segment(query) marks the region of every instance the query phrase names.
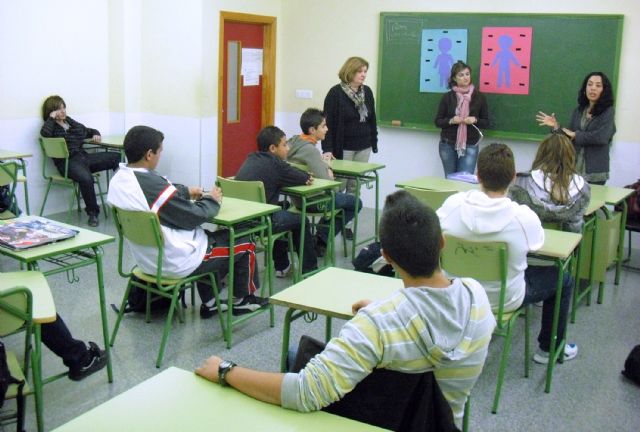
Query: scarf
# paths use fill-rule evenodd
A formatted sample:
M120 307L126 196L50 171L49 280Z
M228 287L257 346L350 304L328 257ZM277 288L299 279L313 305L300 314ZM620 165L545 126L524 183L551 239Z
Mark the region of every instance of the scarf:
M364 86L360 86L357 92L352 89L348 84L344 83L340 83L342 89L346 94L354 103L357 110L360 116L360 122L365 122L368 115L368 111L365 102Z
M471 84L465 91L456 86L452 86L452 90L456 93L457 103L455 114L463 119L469 116L469 105L475 87ZM455 148L459 158L460 157L464 156L466 150L467 132L467 123L461 122L458 126Z

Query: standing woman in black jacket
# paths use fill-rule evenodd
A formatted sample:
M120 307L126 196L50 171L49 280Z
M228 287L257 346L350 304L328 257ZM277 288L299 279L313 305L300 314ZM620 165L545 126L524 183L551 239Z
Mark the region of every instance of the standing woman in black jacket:
M612 86L607 76L602 72L591 72L585 76L577 97L578 107L573 111L569 128L561 127L554 114L548 115L541 111L536 116L538 123L542 126L552 127L555 132L560 129L571 139L576 151L576 169L589 183L604 185L609 178L610 146L616 130L614 119L615 114L613 106L614 102Z
M324 112L328 129L326 136L322 143L322 147L325 157L348 160L368 162L371 151L377 154L377 125L373 93L369 87L364 84L369 65L367 61L359 57L352 57L347 60L339 71L338 76L341 82L330 89L324 101ZM346 187L347 193L355 194L355 180L348 180Z
M435 125L441 129L439 152L443 167L445 176L457 172L466 172L474 174L478 155L478 144L481 138L480 130L489 127L489 116L487 103L485 97L472 85L471 68L462 61L458 61L452 67L449 82L450 91L443 95L435 119Z
M99 225L98 216L100 211L95 194L93 173L109 169L117 169L120 159L119 153L109 152L88 153L82 148L86 139L98 144L101 140L100 131L89 128L67 116L66 111L66 104L60 96L54 95L47 98L44 102L42 108L42 115L44 122L40 132L42 137L60 137L65 138L69 153L68 168L68 177L79 183L81 194L86 206L86 211L89 217L88 225L94 227ZM64 175L65 166L64 159L54 159L54 163L61 174Z

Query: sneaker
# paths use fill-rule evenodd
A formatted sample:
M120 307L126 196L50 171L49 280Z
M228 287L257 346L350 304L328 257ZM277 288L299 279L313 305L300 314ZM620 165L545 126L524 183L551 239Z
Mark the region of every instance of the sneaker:
M575 343L565 344L564 355L564 362L574 359L577 355L578 351L578 347ZM534 362L541 364L548 364L549 360L549 353L538 349L533 357Z
M353 232L352 228L348 227L347 226L344 230L344 235L345 239L349 240L353 240Z
M284 278L288 276L288 275L291 271L291 264L289 263L287 267L285 269L281 270L276 270L275 272L275 276L278 278Z
M99 219L97 214L89 214L88 225L92 227L97 227L99 224Z
M269 303L268 299L260 297L251 294L246 296L238 303L234 303L233 308L233 315L241 315L253 312L268 305Z
M88 352L90 356L87 364L78 368L70 369L68 375L69 379L76 381L79 381L96 372L104 368L107 363L107 356L105 351L100 349L100 348L95 342L89 342Z
M200 309L200 317L203 319L207 319L212 317L219 311L215 302L212 306L208 306L204 304L201 304ZM224 312L228 310L228 306L225 300L220 300L221 304L220 305L220 312Z

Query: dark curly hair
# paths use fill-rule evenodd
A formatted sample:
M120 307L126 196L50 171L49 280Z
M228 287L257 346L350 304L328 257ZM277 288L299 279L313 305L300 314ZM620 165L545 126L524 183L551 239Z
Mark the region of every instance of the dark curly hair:
M613 89L610 81L606 75L602 72L591 72L585 76L578 94L577 101L580 108L583 109L589 106L589 101L586 95L586 89L589 78L593 76L598 76L602 78L603 89L602 93L596 103L591 112L592 116L598 116L614 104Z

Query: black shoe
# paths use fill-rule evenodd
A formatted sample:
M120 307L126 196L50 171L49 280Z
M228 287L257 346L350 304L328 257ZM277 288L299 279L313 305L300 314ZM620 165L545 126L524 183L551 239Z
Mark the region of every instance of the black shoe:
M200 312L200 317L203 319L207 319L213 317L218 311L217 305L214 303L211 307L201 303ZM221 304L220 305L220 312L224 312L228 310L228 307L226 303L226 299L224 300L220 300Z
M253 312L261 308L266 307L269 303L268 299L260 297L250 294L243 298L241 302L233 305L233 316L241 315Z
M347 227L348 228L345 228L343 232L345 239L349 240L353 240L353 235L354 237L353 231L351 228Z
M70 369L68 375L69 379L76 381L79 381L96 372L104 368L107 363L107 355L105 351L100 349L100 348L95 342L89 342L89 349L88 349L90 357L87 364L78 368Z
M89 214L88 225L92 227L96 227L99 225L99 221L98 214Z

